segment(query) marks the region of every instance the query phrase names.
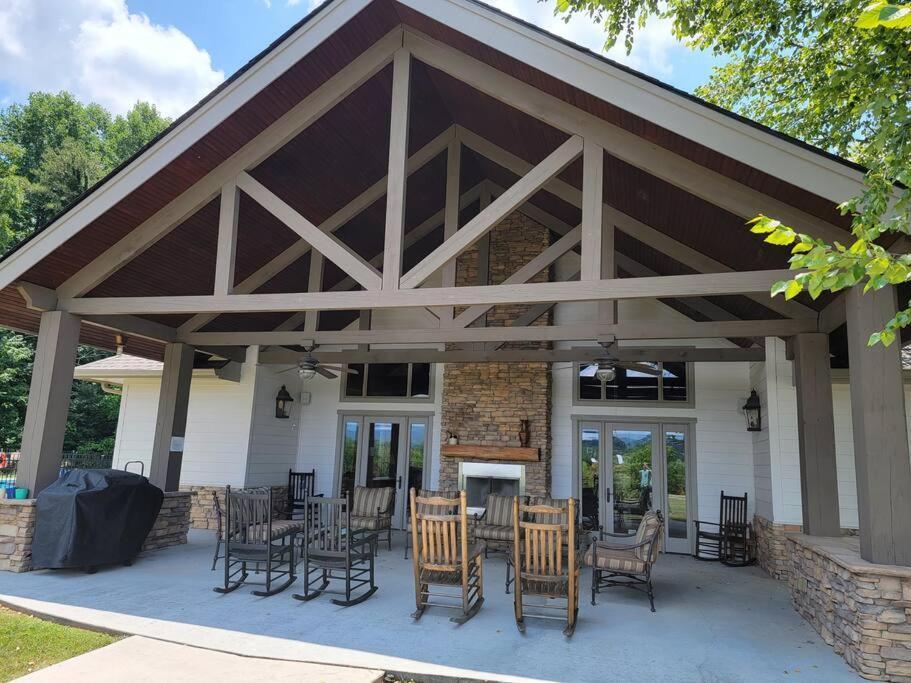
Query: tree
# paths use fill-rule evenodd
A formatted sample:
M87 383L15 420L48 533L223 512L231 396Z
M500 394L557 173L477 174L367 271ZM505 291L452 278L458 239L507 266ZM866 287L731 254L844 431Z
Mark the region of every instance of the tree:
M864 0L781 0L717 2L713 0L557 0L557 13L585 13L604 25L609 46L622 38L631 50L636 30L652 17L671 19L675 35L697 49L709 50L727 59L696 92L700 97L867 166L866 188L857 198L846 197L841 209L852 216L853 244L829 244L810 235L803 235L769 216L760 216L752 222L752 231L766 235L767 242L792 248L791 268L808 270L774 286L772 292L790 298L806 290L814 299L824 291L834 292L861 283L867 290L911 281L911 255L891 255L882 245L890 234L911 234L911 95L910 6ZM911 308L900 311L882 332L872 335L870 342L892 343L899 328L911 324Z
M79 103L70 93L39 93L31 93L26 104L14 104L0 111L0 253L49 222L107 173L141 148L169 125L152 104L139 103L125 115L114 118L99 105ZM0 329L0 449L19 446L27 401L35 346L34 338ZM102 392L98 385L75 381L72 392L64 449L86 452L112 452L120 398ZM77 357L81 364L110 354L81 346Z

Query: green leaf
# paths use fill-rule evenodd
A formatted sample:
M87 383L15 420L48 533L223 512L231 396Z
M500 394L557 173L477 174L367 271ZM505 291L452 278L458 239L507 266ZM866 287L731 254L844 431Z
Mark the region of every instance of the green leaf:
M792 299L803 291L803 287L800 283L795 280L791 280L788 284L785 290L785 299L788 300Z
M783 246L791 245L796 239L796 233L789 228L781 227L768 234L764 241L768 243Z

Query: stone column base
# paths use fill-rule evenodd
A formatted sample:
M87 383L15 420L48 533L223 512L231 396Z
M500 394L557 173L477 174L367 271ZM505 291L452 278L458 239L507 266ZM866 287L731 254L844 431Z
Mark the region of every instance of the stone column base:
M161 509L155 522L145 541L142 550L153 550L187 543L187 536L190 524L191 493L186 492L165 492Z
M790 570L790 558L787 543L787 534L802 532L802 524L785 524L773 522L759 515L754 515L753 522L753 530L756 540L757 564L776 580L787 581Z
M911 681L911 567L872 564L860 558L859 541L856 537L824 538L794 534L787 537L786 542L791 564L788 582L795 608L844 659L864 678L896 682Z
M4 571L19 572L29 571L31 567L31 547L35 524L36 512L34 499L20 500L0 499L0 570Z

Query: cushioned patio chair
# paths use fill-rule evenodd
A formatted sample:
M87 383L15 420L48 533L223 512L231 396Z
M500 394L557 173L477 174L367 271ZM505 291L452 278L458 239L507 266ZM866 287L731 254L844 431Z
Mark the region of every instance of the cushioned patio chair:
M273 519L273 493L271 488L246 491L233 491L228 485L225 496L224 557L224 585L214 588L217 593L230 593L247 581L249 564L255 572L265 571L265 590L253 591L253 595L270 596L282 591L296 580L294 548L296 535L302 530L302 522ZM276 586L275 582L282 579L282 583Z
M514 513L513 496L503 496L495 494L488 494L486 501L485 510L483 514L475 516L474 535L476 539L485 543L485 558L489 550L511 552L512 546L515 536L513 513ZM526 505L527 497L521 496L520 505Z
M565 507L520 504L520 497L513 497L513 516L514 535L519 541L513 544L513 563L516 573L514 605L517 628L524 634L526 617L565 619L564 635L571 636L574 632L578 611L578 585L581 560L576 541L575 499L569 498ZM531 595L554 599L557 605L549 600L545 603L525 604L525 597ZM563 611L565 616L555 616L547 610ZM529 521L544 518L552 520L548 522Z
M458 498L458 490L435 490L422 488L418 490L418 496L422 498L428 498L435 497L447 499ZM411 516L409 512L406 516L404 551L404 559L408 559L411 545ZM432 512L434 508L422 505L420 509L424 512Z
M472 618L483 604L483 543L469 543L466 491L460 491L458 498L419 497L413 487L410 492L410 512L412 519L412 545L416 608L411 618L418 620L429 605L459 610L460 614L450 618L454 623L462 624ZM431 592L430 586L458 587L458 591Z
M388 547L391 552L391 533L394 498L394 489L390 487L382 487L378 488L355 486L352 501L351 522L353 529L375 531L378 535L385 532Z
M592 605L596 605L596 595L601 589L616 586L624 586L645 592L649 598L652 612L655 612L651 572L660 550L664 524L664 518L660 511L648 511L644 515L634 536L601 532L600 540L594 541L584 555L585 564L592 567ZM604 540L605 535L617 539L610 541Z
M212 566L212 571L215 570L218 560L223 558L222 549L224 537L223 524L223 514L217 490L213 494L213 500L216 523L216 546Z
M351 501L347 498L312 497L307 499L302 549L304 569L304 594L293 594L294 599L309 601L325 593L344 596L344 599L332 599L332 603L344 607L360 604L376 592L374 564L376 532L365 529L353 530L351 519ZM344 580L344 590L327 590L331 580Z
M706 561L720 561L727 566L747 566L755 562L755 539L752 526L747 520L748 508L748 496L745 492L743 496L730 496L721 491L720 496L719 519L718 523L699 520L694 520L696 542L695 559Z

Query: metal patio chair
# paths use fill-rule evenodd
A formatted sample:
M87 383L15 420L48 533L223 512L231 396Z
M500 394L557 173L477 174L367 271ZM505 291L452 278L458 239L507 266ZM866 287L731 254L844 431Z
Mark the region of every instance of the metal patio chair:
M635 536L601 532L600 539L591 544L584 557L585 564L592 567L592 605L596 605L596 595L603 588L622 586L642 591L648 595L652 612L655 612L651 572L660 550L665 519L660 511L647 511L642 519ZM605 541L604 536L613 537L616 541Z
M720 498L719 519L718 523L695 520L696 544L695 559L706 561L719 561L728 566L746 566L755 563L755 539L752 527L747 518L748 510L748 493L741 496L730 496L721 491Z
M429 605L458 610L461 614L451 617L452 622L463 624L477 614L483 603L483 544L469 544L466 491L459 491L459 498L421 497L413 487L410 492L410 512L412 519L412 544L416 610L411 616L417 621ZM458 591L430 592L430 586L458 587ZM437 597L442 601L431 601Z
M576 512L575 499L569 498L566 507L521 504L518 496L513 501L513 519L514 537L519 540L513 544L513 563L516 573L514 605L517 628L524 634L526 617L561 619L565 618L548 614L547 610L564 611L566 623L563 633L568 637L573 635L578 613L578 587L581 558L577 548L575 516ZM561 604L544 603L526 604L525 599L528 594L566 602ZM530 521L537 518L550 519L547 522Z
M376 592L374 561L377 535L375 531L352 528L351 503L348 497L338 498L313 497L306 500L307 510L304 520L303 552L304 576L304 594L293 594L294 599L309 601L325 593L344 596L344 599L331 599L332 604L347 607L362 603ZM344 580L344 590L327 590L331 580ZM368 589L355 597L351 596L364 587Z
M233 491L227 486L225 496L224 556L224 585L215 588L215 592L224 593L232 592L245 583L249 575L248 564L257 573L265 571L265 590L252 591L256 596L270 596L282 591L296 580L294 551L295 537L302 529L302 522L273 519L273 494L271 488L251 491ZM282 584L275 586L275 582L283 579Z
M355 486L352 499L351 522L354 528L376 532L378 534L385 533L388 548L391 552L392 521L394 502L394 487L373 487Z
M212 566L212 572L216 569L218 560L223 558L222 548L224 543L223 516L221 505L217 491L213 491L213 500L216 523L216 546Z

